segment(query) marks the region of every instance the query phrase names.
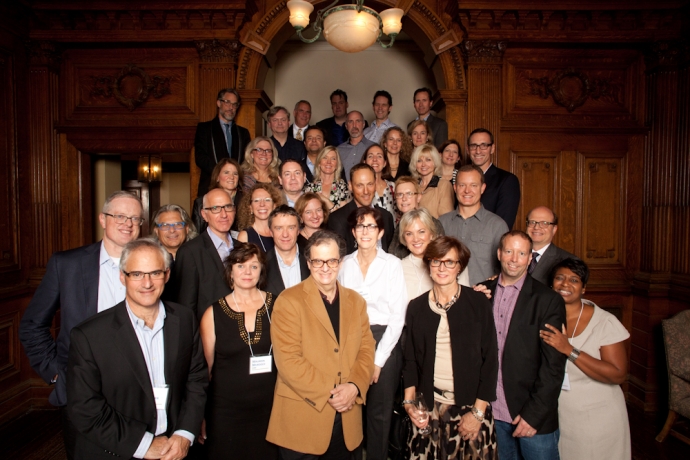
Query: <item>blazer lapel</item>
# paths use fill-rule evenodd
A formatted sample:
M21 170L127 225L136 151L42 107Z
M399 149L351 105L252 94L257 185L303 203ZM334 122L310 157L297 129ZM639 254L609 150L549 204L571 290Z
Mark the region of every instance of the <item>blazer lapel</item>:
M149 374L139 342L126 309L124 301L114 307L115 311L113 326L116 330L116 338L115 345L127 360L137 381L143 389L145 393L149 395L152 402L154 399L153 391Z
M212 138L215 156L216 156L216 161L220 160L220 159L229 157L226 140L221 123L218 117L215 117L211 122Z
M271 250L267 256L267 270L270 275L267 281L267 288L270 292L279 293L286 289L285 287L280 270L275 250Z
M87 249L88 253L81 259L81 268L84 290L84 299L85 303L84 307L87 314L84 318L95 315L98 311L98 292L100 269L100 264L99 266L101 242L92 245Z
M528 307L529 301L531 297L532 285L532 278L528 275L527 275L518 296L506 337L506 348L511 339L511 335L516 328L520 328L518 324L525 324L526 321L515 321L532 314Z
M164 351L165 355L164 360L164 371L166 383L169 385L173 383L175 366L178 354L178 341L180 324L178 316L174 314L174 310L165 305L166 315L163 328L164 340Z
M346 337L347 339L349 329L353 326L353 322L354 308L344 308L344 306L351 306L352 304L349 293L343 290L338 284L340 300L340 348L345 350L346 342Z
M335 343L338 343L332 324L325 307L319 291L314 282L310 278L304 283L304 288L306 303L309 309L321 324L331 337ZM341 320L342 322L342 308L343 300L341 296L341 310ZM343 330L342 323L341 321L341 331Z
M303 253L299 251L299 258L300 270L301 280L303 281L307 279L310 275L310 271L305 257Z
M207 232L204 232L201 237L203 238L205 250L208 252L210 257L219 273L224 273L224 267L220 257L210 237Z

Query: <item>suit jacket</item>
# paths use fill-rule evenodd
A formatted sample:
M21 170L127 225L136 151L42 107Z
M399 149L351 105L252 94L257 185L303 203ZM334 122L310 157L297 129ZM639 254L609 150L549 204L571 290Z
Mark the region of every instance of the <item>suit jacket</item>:
M565 371L566 356L541 340L538 332L545 329L545 323L560 329L566 322L565 304L561 296L546 286L527 275L518 297L507 335L502 357L502 374L504 391L510 415L514 419L518 414L540 434L553 433L558 427L558 402ZM498 278L484 283L490 290L494 300Z
M356 241L348 224L348 216L358 208L354 200L352 200L345 205L331 214L328 220L328 228L345 238L347 245L347 250L348 254L352 253L356 249L355 245ZM392 240L395 230L395 225L393 217L386 209L378 208L382 215L384 222L384 228L385 232L381 241L383 249L387 252Z
M537 264L530 276L536 280L548 286L552 285L549 276L551 271L554 266L563 260L570 258L578 259L576 256L556 246L552 242L539 259Z
M310 277L303 282L286 290L277 298L272 315L271 335L278 374L273 405L266 439L275 444L298 452L319 455L323 454L329 446L336 412L328 403L330 392L336 384L352 382L359 388L360 393L352 410L342 413L343 434L348 450L354 450L362 442L362 409L374 367L375 342L371 333L364 299L356 292L338 285L340 300L340 328L338 341L317 286Z
M202 195L207 192L210 184L210 179L213 169L220 159L229 157L224 133L218 115L213 120L206 122L202 122L198 124L195 136L195 163L201 170L198 191L198 195ZM240 126L233 122L231 128L233 141L232 144L232 157L242 164L244 157L245 149L251 140L249 132L246 128Z
M448 140L448 126L446 121L430 113L426 120L432 135L433 141L438 150L442 144ZM408 129L411 123L416 120L412 120L408 125Z
M517 176L492 164L484 175L486 186L485 190L481 197L481 202L485 208L502 218L506 223L509 229L513 227L517 214L520 201L520 185Z
M78 432L75 443L75 459L112 459L114 455L126 458L132 457L146 432L155 433L157 412L149 374L140 345L123 301L117 305L90 318L72 329L69 357L67 391L69 416ZM166 316L163 328L164 340L165 380L170 389L167 410L168 421L166 435L170 436L175 430L185 430L198 435L204 415L208 374L196 320L189 310L177 304L165 304Z
M203 232L198 237L183 244L178 251L172 276L172 280L168 283L170 292L164 297L185 306L191 308L195 313L200 321L205 311L212 303L230 293L230 289L225 280L223 263L207 231ZM233 238L233 247L238 244Z
M284 282L280 271L279 264L275 249L267 252L266 257L267 274L265 290L272 293L275 299L285 290ZM303 251L299 248L298 255L301 280L303 281L309 277L310 273Z
M315 124L324 130L326 138L325 140L327 145L337 146L349 140L349 134L345 127L345 124L340 125L336 123L334 116L320 121Z
M75 326L98 312L99 260L102 242L93 244L62 252L57 252L51 256L41 283L30 302L21 320L19 328L19 336L32 368L48 383L58 374L58 379L49 399L52 405L63 406L67 403L66 386L66 373L71 329ZM56 341L53 337L51 331L54 315L60 310L60 330Z
M303 142L297 140L289 136L288 137L284 145L281 145L275 137L271 136L271 139L275 145L278 151L278 156L281 162L283 162L288 159L293 159L300 162L306 158L306 148Z
M294 122L292 125L291 123L288 129L288 137L294 139ZM302 133L303 140L299 142L304 142L304 138L306 133L306 131L311 125L306 126L308 127L303 128Z

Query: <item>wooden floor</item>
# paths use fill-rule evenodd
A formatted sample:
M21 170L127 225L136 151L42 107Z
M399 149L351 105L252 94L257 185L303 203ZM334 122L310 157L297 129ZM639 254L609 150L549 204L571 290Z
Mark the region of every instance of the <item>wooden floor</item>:
M54 410L38 410L31 411L16 419L0 427L0 444L3 453L0 457L6 460L65 460L65 454L62 442L59 411ZM690 447L670 435L664 443L657 443L654 439L664 421L659 419L628 407L631 426L633 460L690 460Z

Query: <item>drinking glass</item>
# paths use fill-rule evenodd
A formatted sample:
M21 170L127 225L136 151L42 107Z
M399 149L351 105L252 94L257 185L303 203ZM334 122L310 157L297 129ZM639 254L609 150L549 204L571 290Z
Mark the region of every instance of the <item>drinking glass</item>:
M420 391L416 395L415 407L419 417L419 422L427 422L427 425L423 428L418 428L418 432L423 436L427 436L431 433L430 414L423 395Z

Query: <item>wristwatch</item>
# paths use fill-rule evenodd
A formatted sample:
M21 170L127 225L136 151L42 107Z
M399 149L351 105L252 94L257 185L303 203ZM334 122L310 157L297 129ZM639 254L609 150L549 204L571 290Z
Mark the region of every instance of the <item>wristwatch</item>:
M472 406L471 411L471 412L476 419L481 422L484 420L485 414L483 411L481 411L474 406Z

